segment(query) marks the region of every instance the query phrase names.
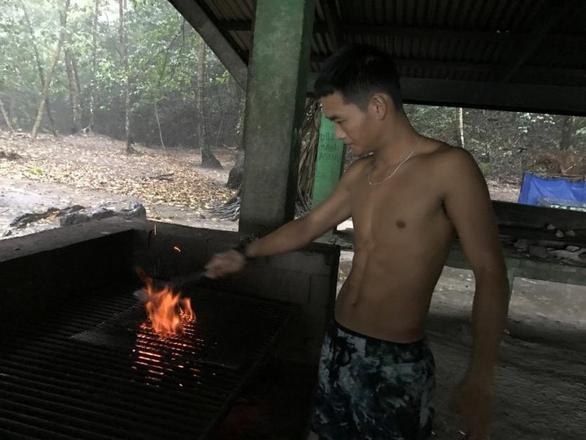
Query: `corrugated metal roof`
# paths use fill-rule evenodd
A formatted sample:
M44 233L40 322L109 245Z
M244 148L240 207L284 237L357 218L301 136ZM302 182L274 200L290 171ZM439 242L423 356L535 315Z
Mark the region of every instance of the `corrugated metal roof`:
M373 44L387 51L395 57L400 74L405 77L470 81L508 81L516 83L579 86L586 86L586 11L583 1L564 0L317 0L312 46L312 70L317 71L321 62L334 51L336 44L357 43ZM254 7L254 0L195 0L208 12L212 20L246 62L251 47ZM337 43L327 24L326 1L330 4L341 40Z

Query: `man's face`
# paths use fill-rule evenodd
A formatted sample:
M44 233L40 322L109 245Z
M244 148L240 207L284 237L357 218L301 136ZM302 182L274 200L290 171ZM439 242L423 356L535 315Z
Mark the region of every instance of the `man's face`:
M351 150L354 155L359 156L371 152L373 147L373 143L376 133L376 126L375 121L368 109L364 111L355 104L351 103L345 101L341 93L335 92L336 93L320 98L323 114L334 123L336 137L345 143Z

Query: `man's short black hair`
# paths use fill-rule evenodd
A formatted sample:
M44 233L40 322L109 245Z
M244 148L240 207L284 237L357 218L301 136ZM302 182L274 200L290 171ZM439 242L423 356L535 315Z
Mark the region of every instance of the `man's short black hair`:
M319 74L314 86L314 94L319 98L338 92L342 94L346 102L351 102L364 109L370 98L374 93L383 92L389 95L398 111L403 112L403 106L400 89L399 79L395 65L390 55L374 47L366 45L351 45L341 49L326 60Z

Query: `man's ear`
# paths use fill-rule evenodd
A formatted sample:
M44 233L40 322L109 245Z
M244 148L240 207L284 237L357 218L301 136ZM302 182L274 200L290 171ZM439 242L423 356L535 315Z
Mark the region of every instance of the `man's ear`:
M381 93L377 93L370 97L369 104L369 108L372 113L377 119L381 120L385 118L393 110L392 105L387 96Z

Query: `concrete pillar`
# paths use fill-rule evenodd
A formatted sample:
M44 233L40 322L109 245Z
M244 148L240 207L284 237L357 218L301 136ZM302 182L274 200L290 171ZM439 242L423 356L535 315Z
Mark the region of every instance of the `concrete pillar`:
M239 230L245 233L266 233L293 219L296 193L300 135L300 127L302 122L309 64L309 55L315 5L315 0L257 0L252 54L249 66L246 111L244 125L244 145L246 153Z

